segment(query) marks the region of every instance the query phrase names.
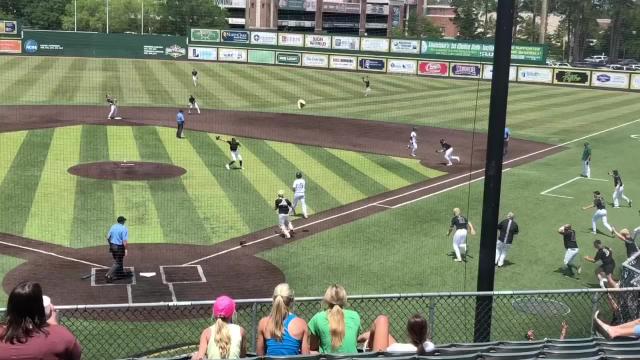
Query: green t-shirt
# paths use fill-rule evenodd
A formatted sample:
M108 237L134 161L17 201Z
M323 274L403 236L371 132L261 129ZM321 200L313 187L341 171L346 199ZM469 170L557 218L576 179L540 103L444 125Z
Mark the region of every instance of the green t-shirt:
M310 333L319 338L320 342L319 349L321 353L357 353L357 338L360 332L360 317L357 312L350 310L344 309L345 329L345 335L341 346L337 350L332 350L331 345L331 337L328 316L328 311L323 311L315 314L308 324Z
M591 150L590 146L585 146L582 155L582 161L588 161L591 155Z

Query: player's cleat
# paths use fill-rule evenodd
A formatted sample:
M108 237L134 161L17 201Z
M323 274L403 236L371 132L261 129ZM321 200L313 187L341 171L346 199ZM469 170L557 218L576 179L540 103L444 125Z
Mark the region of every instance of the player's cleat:
M411 154L412 157L416 157L416 155L415 154Z
M227 163L225 166L227 170L230 170L230 167Z
M303 217L304 219L308 219L308 216L307 215L303 215Z
M452 163L448 163L448 164L445 165L447 166L453 166L453 164Z
M632 207L632 200L629 200L629 204L628 202L629 207Z
M595 235L596 234L598 233L595 231L590 232Z
M462 262L462 259L456 259L458 258L454 259L455 262Z
M239 244L241 247L246 245L246 241L242 240L239 242Z
M580 274L582 273L582 268L580 265L577 270L577 273Z
M619 206L615 206L612 208L616 208L617 209L621 207Z

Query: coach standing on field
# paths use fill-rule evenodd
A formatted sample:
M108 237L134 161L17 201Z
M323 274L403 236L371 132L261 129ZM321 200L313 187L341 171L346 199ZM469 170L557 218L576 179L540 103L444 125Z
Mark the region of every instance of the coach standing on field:
M120 215L117 219L117 223L110 228L107 238L109 245L109 250L113 256L114 262L112 266L105 276L108 283L112 282L113 280L130 276L132 273L125 273L123 263L124 258L127 254L128 230L125 225L126 218Z
M177 129L176 137L179 138L184 138L183 133L185 119L184 114L182 109L180 109L176 115Z
M509 212L506 219L505 219L498 224L499 233L497 242L495 259L495 263L498 267L502 267L504 263L507 254L512 244L514 236L519 233L518 225L515 221L513 212Z

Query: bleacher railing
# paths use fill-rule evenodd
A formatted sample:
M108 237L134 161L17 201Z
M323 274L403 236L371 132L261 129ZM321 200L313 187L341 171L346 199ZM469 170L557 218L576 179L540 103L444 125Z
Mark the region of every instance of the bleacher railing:
M596 310L600 310L600 317L606 321L624 322L639 317L637 306L640 295L640 288L622 289L589 289L534 291L504 291L489 293L464 292L460 293L391 294L381 295L350 296L348 307L361 314L363 331L369 327L377 316L383 314L390 317L392 335L400 341L406 341L406 321L412 314L421 313L429 320L433 342L438 343L473 342L473 333L476 297L493 295L492 340L523 340L528 330L533 329L538 339L549 338L559 338L561 321L566 321L569 326L568 338L582 338L591 336L594 332L592 317ZM195 349L203 329L212 324L211 311L212 301L195 302L61 306L57 307L60 322L71 330L78 338L82 345L85 359L113 359L162 353L163 357L186 353ZM237 323L245 328L249 337L249 349L255 349L256 328L261 317L268 315L271 307L271 299L237 300ZM317 312L323 310L321 298L296 298L294 312L307 321Z

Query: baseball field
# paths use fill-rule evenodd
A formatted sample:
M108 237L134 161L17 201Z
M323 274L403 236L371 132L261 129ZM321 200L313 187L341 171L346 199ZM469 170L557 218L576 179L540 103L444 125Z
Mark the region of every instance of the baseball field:
M474 225L480 226L483 164L488 118L489 82L370 74L372 93L365 98L360 73L214 63L2 56L0 62L4 74L0 89L0 271L3 281L0 303L18 280L28 278L45 283L47 292L60 304L141 302L210 299L223 292L238 297L268 297L277 281L289 281L298 295L319 296L330 282L343 283L352 294L475 290L479 235L470 237L468 262L454 263L448 230L452 208L459 207ZM592 190L601 190L610 203L613 183L607 172L617 168L625 181L625 194L640 203L640 170L635 159L640 145L640 93L520 84L511 84L508 123L514 135L504 167L501 213L514 212L521 231L496 279L497 289L540 289L596 287L595 264L586 264L580 278L565 277L560 271L564 250L556 228L565 223L575 224L582 256L595 254L591 242L598 237L612 248L618 265L626 258L623 243L606 233L591 235L591 210L580 210L590 203ZM104 284L102 275L111 262L104 236L118 215L127 217L131 247L124 266L155 274L121 286ZM291 240L279 236L273 205L278 189L292 197L291 184L300 170L307 181L310 218L293 217L297 231ZM618 229L640 226L637 208L608 206L610 223ZM186 108L188 95L195 95L203 113L187 116L184 140L175 137L175 113ZM215 137L239 139L245 168L228 170L229 146ZM437 151L439 138L445 138L462 157L462 163L448 168ZM580 178L582 145L587 140L593 148L592 179ZM107 120L106 93L118 98L120 120ZM412 159L406 146L412 127L418 131L418 156ZM161 174L160 166L177 168L181 175ZM77 165L92 176L76 176L68 170ZM190 73L196 67L200 83L194 88ZM307 106L299 111L296 100L305 98ZM147 170L149 178L131 179Z

